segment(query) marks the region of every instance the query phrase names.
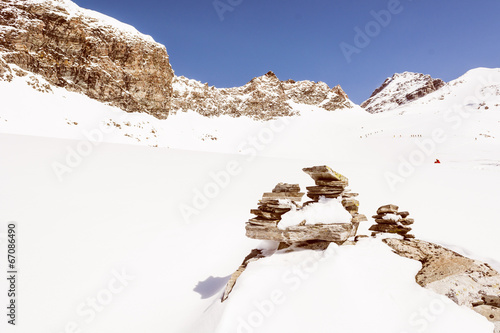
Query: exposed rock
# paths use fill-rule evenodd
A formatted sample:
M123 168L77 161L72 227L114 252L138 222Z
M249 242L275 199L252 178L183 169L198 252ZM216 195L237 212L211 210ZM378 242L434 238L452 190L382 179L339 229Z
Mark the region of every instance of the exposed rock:
M375 113L392 110L400 106L422 97L439 89L445 85L445 82L439 79L433 79L431 76L417 73L405 72L400 74L395 74L391 77L386 79L381 86L374 91L368 100L367 100L360 105L371 113Z
M376 215L372 216L375 220L376 224L370 227L368 230L373 231L372 236L382 233L398 234L402 236L406 239L411 239L416 237L408 233L412 230L409 226L413 224L414 220L406 217L410 214L407 212L398 212L399 207L395 205L390 204L379 207Z
M494 305L500 297L500 274L494 270L487 264L463 256L455 252L438 245L419 240L402 240L389 238L382 240L393 249L397 255L422 262L422 268L416 276L416 282L424 287L446 296L458 304L472 308L486 317L491 321L495 322L496 332L500 330L500 317L498 317L498 306L485 305L487 301Z
M395 205L389 204L390 205L385 205L378 208L377 213L379 215L390 213L392 214L396 214L398 211L399 207Z
M250 253L243 261L243 262L237 270L231 275L230 279L226 285L223 295L221 299L221 302L223 302L227 299L235 284L239 276L243 273L247 266L250 262L255 261L261 258L265 257L262 250L257 249L253 249Z
M290 116L295 114L289 102L318 106L330 111L347 108L352 108L354 105L339 86L331 89L324 82L316 83L309 81L296 82L292 80L286 81L280 81L272 71L264 75L253 79L242 87L226 88L219 88L180 76L176 76L173 81L173 95L172 108L175 112L192 110L206 116L214 116L223 114L233 116L248 116L253 118L266 120L282 116Z
M173 73L165 47L155 42L150 37L141 34L131 27L99 13L83 9L68 0L23 1L17 0L5 0L0 3L0 55L8 63L12 63L27 71L41 75L51 84L84 94L92 98L130 112L145 112L160 118L167 118L170 107Z

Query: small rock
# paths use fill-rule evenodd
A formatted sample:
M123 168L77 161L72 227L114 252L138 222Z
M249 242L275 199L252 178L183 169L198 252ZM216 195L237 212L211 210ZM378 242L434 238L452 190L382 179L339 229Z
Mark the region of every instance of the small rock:
M396 214L398 211L399 207L395 205L389 204L387 205L382 206L377 210L377 214L381 214L386 213Z

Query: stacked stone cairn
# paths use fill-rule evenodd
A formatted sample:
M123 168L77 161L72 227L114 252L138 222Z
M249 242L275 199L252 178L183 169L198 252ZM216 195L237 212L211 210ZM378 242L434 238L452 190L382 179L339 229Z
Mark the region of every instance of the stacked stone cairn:
M375 224L368 229L372 232L372 236L383 233L397 234L404 237L404 239L412 239L416 237L408 232L412 230L410 226L414 223L414 219L408 217L410 213L406 211L398 212L399 207L393 204L389 204L379 207L376 215L372 216L375 220L376 224Z
M281 216L295 207L299 207L304 193L300 193L300 186L296 184L278 183L272 191L273 192L264 193L262 198L259 202L258 209L252 209L250 212L257 216L249 220L248 225L252 226L269 227L277 227L278 222L281 220Z
M283 248L291 246L309 246L314 242L322 242L325 247L330 241L341 245L350 237L355 236L360 222L367 221L366 217L358 213L359 201L353 198L358 195L346 189L348 182L347 178L326 166L314 166L316 167L302 169L315 180L316 186L307 187L307 195L311 200L303 205L308 205L319 201L321 197L330 198L337 198L342 197L342 203L345 208L352 216L352 220L348 223L313 224L308 226L305 221L293 226L282 229L278 228L278 224L281 220L282 215L293 209L301 209L301 201L304 194L300 192L299 184L278 183L271 193L264 193L257 209L252 209L250 213L257 215L246 223L246 234L249 238L276 241L282 243L279 247Z
M351 190L347 189L348 183L348 178L326 166L316 166L309 168L304 168L303 171L309 175L315 182L316 186L307 187L308 192L307 195L313 201L308 201L303 205L307 205L311 203L318 202L320 197L331 198L335 198L342 197L342 204L347 211L353 216L351 222L354 226L352 236L355 235L359 226L360 222L367 221L366 216L358 213L359 207L359 201L354 198L360 194L351 192Z

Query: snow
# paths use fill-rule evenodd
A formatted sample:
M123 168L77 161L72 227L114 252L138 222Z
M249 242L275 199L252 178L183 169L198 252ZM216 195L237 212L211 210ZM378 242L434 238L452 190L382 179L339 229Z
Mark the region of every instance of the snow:
M333 244L324 252L304 251L289 253L279 253L250 264L235 286L229 299L223 304L215 302L209 306L206 317L214 316L211 320L205 319L191 330L195 332L390 332L491 332L494 327L478 314L458 306L444 296L440 296L417 285L413 278L420 268L420 263L394 255L380 240L366 240L355 246L338 247Z
M420 239L435 242L500 269L499 217L500 155L500 97L496 94L500 75L499 69L479 69L470 72L441 90L391 112L371 115L359 108L329 112L310 106L291 103L302 115L268 122L226 116L206 118L193 112L179 113L163 121L144 114L131 114L53 86L49 92L36 91L27 82L47 83L38 76L15 77L12 82L0 81L0 172L2 220L0 224L0 249L5 246L5 222L18 221L21 276L19 325L14 330L0 321L1 332L66 332L73 322L84 332L234 332L242 321L250 325L249 318L266 299L276 304L272 313L252 329L256 332L296 331L387 332L417 332L424 328L431 332L492 332L492 328L486 319L416 285L414 277L421 264L396 256L377 239L366 240L356 246L332 247L328 253L315 252L279 253L250 264L226 303L218 302L225 283L251 250L258 247L274 253L277 243L255 241L245 237L244 225L262 194L281 182L300 184L301 188L315 184L301 168L326 164L349 178L350 188L359 195L360 213L371 217L380 206L391 202L408 210L415 221L412 232ZM103 298L110 284L123 269L131 278L111 300ZM109 303L92 313L87 301L99 298ZM361 223L358 234L368 234L373 221ZM5 272L5 261L0 259L0 271ZM1 280L0 290L5 290L6 281ZM434 320L426 320L426 308ZM209 134L218 140L204 140ZM401 178L388 178L389 173ZM443 131L443 139L435 131Z
M396 214L387 214L382 217L385 220L397 222L401 220L401 216Z
M297 225L303 221L306 221L305 225L323 224L346 223L350 223L352 217L350 213L342 206L341 199L330 199L321 197L318 203L310 204L301 209L294 208L290 211L281 216L281 220L278 224L278 228L283 230L290 226L294 226Z

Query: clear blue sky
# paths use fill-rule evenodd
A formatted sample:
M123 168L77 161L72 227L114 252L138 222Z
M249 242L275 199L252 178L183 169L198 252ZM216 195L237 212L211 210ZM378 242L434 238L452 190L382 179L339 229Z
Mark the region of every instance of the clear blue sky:
M448 81L458 77L470 69L478 67L500 67L500 0L401 0L397 6L398 0L221 0L216 2L233 10L221 11L223 20L215 9L213 0L75 0L78 5L101 12L133 26L166 46L175 73L220 87L240 86L272 69L280 79L323 81L332 86L340 84L354 102L361 103L388 77L397 72L410 71L424 73ZM381 23L377 23L371 12L384 11L393 11L389 20L384 16ZM340 46L348 44L356 49L348 62ZM369 30L369 42L359 39L355 44L356 26L364 33Z

